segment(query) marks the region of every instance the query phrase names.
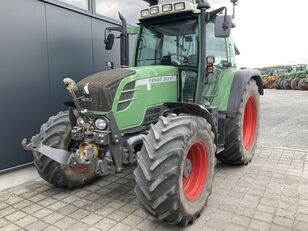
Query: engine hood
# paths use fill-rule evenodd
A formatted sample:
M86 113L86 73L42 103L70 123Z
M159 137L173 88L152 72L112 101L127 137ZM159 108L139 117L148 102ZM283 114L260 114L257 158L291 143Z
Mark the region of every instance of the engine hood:
M122 90L129 90L136 87L138 85L152 84L158 81L165 81L164 77L167 77L171 75L175 76L177 72L177 68L169 66L149 66L147 67L135 67L131 68L110 70L97 73L89 76L83 79L79 82L77 84L78 87L77 96L81 97L85 92L89 92L88 96L80 101L81 107L86 109L90 111L95 111L106 112L111 111L112 107L116 94L121 82L125 82L126 83ZM163 77L161 78L154 78L156 77Z

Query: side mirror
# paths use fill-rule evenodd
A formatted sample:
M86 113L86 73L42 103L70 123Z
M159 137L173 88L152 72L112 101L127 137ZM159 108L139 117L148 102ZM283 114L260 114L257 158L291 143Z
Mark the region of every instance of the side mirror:
M225 38L229 37L231 33L232 21L232 17L228 15L217 15L215 21L215 37L220 38Z
M108 36L106 40L104 41L105 45L105 49L107 50L111 50L113 46L114 42L115 36L114 34L108 34Z

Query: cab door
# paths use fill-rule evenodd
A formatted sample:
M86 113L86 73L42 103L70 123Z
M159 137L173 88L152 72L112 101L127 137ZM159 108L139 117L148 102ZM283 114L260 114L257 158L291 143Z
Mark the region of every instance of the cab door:
M220 79L223 75L226 70L232 65L231 62L229 53L230 47L230 42L225 38L216 38L214 31L214 23L207 24L206 37L206 56L214 56L215 58L214 69L213 73L209 74L205 89L205 93L204 97L206 101L212 103L212 102L218 91L218 83Z

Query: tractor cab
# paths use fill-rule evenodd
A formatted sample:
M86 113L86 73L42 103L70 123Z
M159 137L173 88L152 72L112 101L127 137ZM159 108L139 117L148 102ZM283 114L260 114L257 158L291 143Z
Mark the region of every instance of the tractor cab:
M223 7L214 10L210 8L209 4L200 1L196 4L186 1L154 5L140 11L138 27L138 32L132 63L134 67L155 66L172 66L177 68L177 75L179 88L178 95L179 101L193 103L197 102L204 105L213 99L214 91L220 76L227 67L235 67L235 48L231 38L229 38L232 25L231 17L227 15L227 9ZM113 34L106 36L106 49L112 49L108 37ZM207 96L201 97L202 92L207 91ZM121 60L128 60L123 54ZM129 64L124 62L121 66L125 67ZM125 33L122 33L122 37L128 37ZM107 27L106 31L111 31L114 29L109 30ZM127 25L124 21L123 25Z

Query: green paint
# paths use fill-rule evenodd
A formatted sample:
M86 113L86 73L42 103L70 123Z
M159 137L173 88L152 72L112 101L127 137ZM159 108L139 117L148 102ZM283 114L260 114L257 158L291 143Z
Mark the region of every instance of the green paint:
M122 80L117 90L112 107L112 111L115 117L116 122L119 129L123 130L136 127L141 125L144 119L144 116L147 109L154 106L163 105L164 102L173 102L177 101L177 81L156 83L152 84L136 85L134 90L134 94L133 99L125 100L120 101L120 97L124 87L130 82L145 79L156 77L169 76L177 76L177 68L169 66L150 66L146 67L137 67L129 68L136 71L136 74L128 77ZM125 109L121 111L117 111L119 101L120 102L130 102L129 106Z
M132 35L136 35L139 34L140 30L140 26L131 26L127 28L127 32Z
M236 68L232 67L226 70L216 69L216 73L212 75L210 75L208 85L206 86L205 93L204 97L213 105L218 107L218 110L222 112L227 110L228 103L230 95L235 72L236 72Z
M134 37L135 39L133 52L132 57L132 66L135 66L136 55L137 51L138 41L139 34L141 29L140 26L133 26L128 28L128 32L130 35L134 35L136 37Z
M143 123L145 114L148 108L156 106L162 105L166 102L174 102L178 101L178 90L182 88L179 84L178 68L171 66L142 66L140 67L130 67L129 69L136 71L136 74L125 78L121 81L116 92L112 107L112 112L115 118L118 127L121 131L139 126ZM215 73L209 76L209 81L206 86L204 98L213 105L218 107L219 111L227 111L228 102L236 68L232 68L224 69L216 68ZM128 83L140 80L165 76L176 76L176 81L168 82L163 82L151 84L145 84L141 85L136 84L135 89L123 90ZM140 26L133 26L128 28L128 33L135 36L135 48L133 54L133 66L135 66L138 39L136 38L140 32ZM130 93L133 92L133 96L128 99L120 100L120 98L122 93ZM129 105L123 110L117 111L120 103ZM97 115L104 115L110 112L91 112ZM201 52L199 52L199 68L198 73L200 73ZM200 29L200 17L198 17L198 23ZM197 80L196 88L199 88Z

